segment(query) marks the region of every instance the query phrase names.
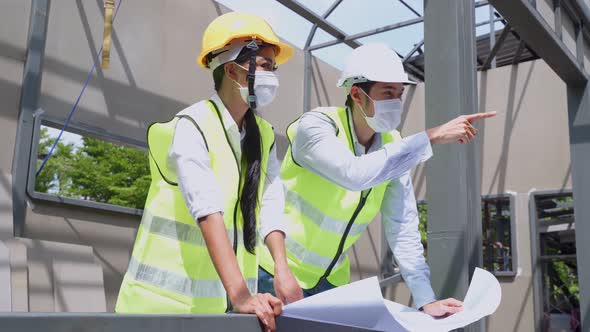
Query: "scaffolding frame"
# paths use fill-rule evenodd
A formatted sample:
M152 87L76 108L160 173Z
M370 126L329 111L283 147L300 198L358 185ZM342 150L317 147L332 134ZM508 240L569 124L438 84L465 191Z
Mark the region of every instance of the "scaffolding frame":
M437 108L437 112L427 112L426 121L428 125L434 125L458 115L472 113L476 108L477 93L475 75L478 61L474 50L475 30L474 17L475 7L491 4L508 23L504 31L518 34L522 44L514 58L515 63L526 46L543 59L567 85L568 117L573 186L576 226L576 238L582 329L590 330L590 241L584 241L584 234L590 234L590 204L584 204L590 196L590 134L590 87L585 67L585 45L590 38L590 8L583 0L554 0L554 10L557 29L552 29L535 8L535 0L491 0L487 1L459 0L425 0L423 18L413 9L416 18L349 36L327 21L328 16L341 4L342 0L336 0L321 17L295 0L276 0L313 24L305 45L304 98L305 112L310 108L312 64L312 51L341 43L358 48L360 38L424 22L425 30L424 40L416 45L409 54L399 56L405 60L406 70L416 78L424 77L426 85L426 109ZM430 262L433 276L447 276L446 280L434 278L433 283L439 294L461 296L466 289L470 272L476 266L481 266L481 223L467 223L467 220L479 220L480 208L479 158L481 151L477 144L466 146L435 146L435 156L427 167L429 216L437 216L437 223L429 226L429 255L437 255ZM17 237L23 234L26 208L26 191L34 112L38 109L50 0L32 0L31 15L18 120L14 159L12 168L14 232ZM575 25L576 50L569 50L562 39L561 21L566 14ZM425 53L425 66L430 69L425 72L411 65L408 61L415 52L420 52L423 44L435 49L445 48L441 54ZM335 41L313 46L311 42L318 27L335 37ZM501 36L496 42L495 35L490 40L492 50L501 48ZM485 328L481 322L472 325L466 330L481 331ZM485 60L484 68L494 68L493 57ZM496 13L491 11L489 23L493 30ZM439 195L451 191L457 195ZM405 1L397 0L404 6L409 7Z

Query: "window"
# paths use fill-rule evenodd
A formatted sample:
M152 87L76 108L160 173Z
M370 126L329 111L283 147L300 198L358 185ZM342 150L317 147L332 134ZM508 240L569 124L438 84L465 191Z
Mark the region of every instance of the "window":
M535 284L536 297L539 297L542 322L543 327L558 327L564 331L578 331L580 327L580 294L577 269L573 197L571 192L541 192L534 195L534 239L534 259L538 268L536 275L540 278Z
M516 245L514 207L514 195L507 194L503 195L482 197L482 235L483 267L497 276L515 276L517 264L515 249ZM417 206L419 218L419 229L424 250L425 255L427 255L427 203L423 200L417 202Z
M515 248L514 220L511 205L511 196L503 195L482 198L482 233L483 255L483 268L499 276L511 276L515 275L515 265L513 259Z
M144 143L106 133L99 130L79 125L71 125L63 135L45 166L38 175L36 174L55 141L63 124L57 121L41 116L36 122L33 154L31 161L29 174L28 193L32 198L132 214L141 214L151 182L147 152Z

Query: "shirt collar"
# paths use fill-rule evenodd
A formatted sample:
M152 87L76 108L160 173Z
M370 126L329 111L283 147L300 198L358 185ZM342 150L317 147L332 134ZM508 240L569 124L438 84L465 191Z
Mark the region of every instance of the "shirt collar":
M229 134L238 136L241 141L245 136L245 128L242 128L242 131L240 132L237 125L221 99L217 93L214 93L210 98L217 106L221 114L222 118L223 125L226 130Z

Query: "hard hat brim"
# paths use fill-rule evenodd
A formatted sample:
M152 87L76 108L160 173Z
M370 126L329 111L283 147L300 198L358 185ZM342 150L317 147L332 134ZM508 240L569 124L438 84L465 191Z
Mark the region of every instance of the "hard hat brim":
M277 51L275 57L275 61L276 65L281 65L287 62L293 55L294 51L293 47L288 44L281 41L271 40L259 35L246 34L244 35L239 35L233 36L221 44L225 45L230 44L232 40L237 39L250 39L254 38L262 40L264 43L272 45L276 47ZM197 63L204 68L208 68L206 62L206 56L217 49L212 47L212 48L202 50L197 59Z

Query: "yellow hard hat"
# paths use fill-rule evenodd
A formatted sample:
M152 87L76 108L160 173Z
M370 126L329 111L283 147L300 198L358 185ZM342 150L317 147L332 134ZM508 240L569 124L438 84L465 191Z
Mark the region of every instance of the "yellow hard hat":
M218 17L209 24L203 35L201 52L196 60L202 67L207 68L206 57L209 53L223 48L229 45L232 40L239 39L259 39L266 43L276 47L276 54L275 61L277 65L287 62L293 54L293 48L285 43L281 42L267 22L261 18L250 14L235 12L231 12Z

